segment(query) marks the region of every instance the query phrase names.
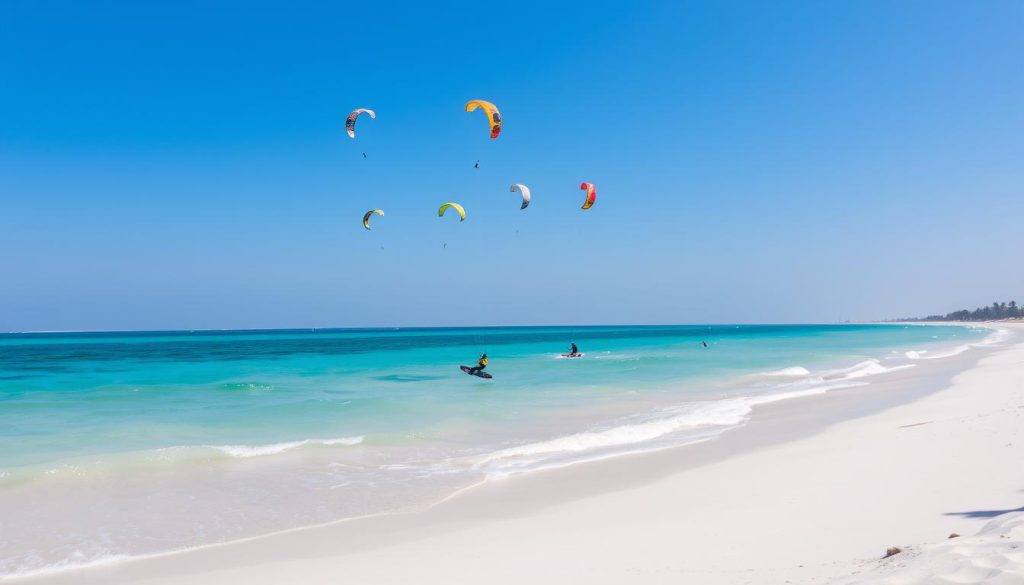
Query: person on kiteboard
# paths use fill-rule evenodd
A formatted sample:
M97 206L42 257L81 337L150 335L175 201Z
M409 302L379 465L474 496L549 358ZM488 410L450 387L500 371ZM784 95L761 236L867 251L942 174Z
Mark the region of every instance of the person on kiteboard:
M488 361L487 354L483 353L478 360L477 366L468 369L467 372L472 375L476 375L487 367Z

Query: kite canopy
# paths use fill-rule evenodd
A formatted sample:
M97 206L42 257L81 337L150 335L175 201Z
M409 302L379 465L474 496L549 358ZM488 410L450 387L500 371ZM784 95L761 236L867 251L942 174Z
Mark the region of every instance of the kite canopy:
M384 217L384 211L380 209L373 209L365 213L363 217L363 225L365 229L370 230L370 219L372 215L376 214Z
M355 124L358 117L362 114L368 114L371 119L375 119L375 112L372 110L363 108L359 108L351 112L346 119L346 131L349 137L355 139Z
M457 203L452 202L448 202L441 205L438 211L438 216L443 217L447 210L450 208L454 209L458 214L460 218L460 221L464 221L466 216L465 211L463 207Z
M501 114L493 103L482 100L469 100L466 104L465 108L466 112L471 112L481 107L486 113L491 130L490 138L496 139L501 132L502 124Z
M584 203L580 209L586 210L592 207L596 200L596 187L593 183L583 182L580 188L586 191L586 198Z
M513 184L510 188L510 192L520 191L522 196L522 200L521 209L526 209L530 203L531 197L530 191L528 187L522 184Z

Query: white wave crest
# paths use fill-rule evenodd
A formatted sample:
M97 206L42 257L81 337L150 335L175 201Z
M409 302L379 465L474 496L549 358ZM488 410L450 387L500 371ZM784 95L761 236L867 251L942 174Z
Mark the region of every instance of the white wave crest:
M363 442L364 436L327 439L308 439L299 441L276 443L260 445L230 445L210 446L209 448L215 449L232 457L243 458L273 455L297 448L308 446L354 446Z
M939 359L951 357L961 354L971 349L974 346L971 344L964 344L936 353L929 352L928 350L912 351L905 352L906 358L914 360L935 359ZM927 353L929 355L923 355Z
M741 423L750 409L739 402L723 401L699 408L690 413L664 419L629 425L620 426L598 431L589 431L495 451L480 458L477 463L482 464L498 460L558 453L575 453L597 449L639 443L652 440L685 427L725 425L733 425Z
M734 398L710 402L690 403L658 411L645 419L608 428L577 433L548 440L524 444L495 451L474 458L471 462L474 466L500 475L533 468L537 465L567 455L597 453L619 454L623 448L642 444L661 445L659 440L679 431L694 429L718 430L697 440L708 438L727 428L743 424L748 418L754 406L795 398L821 394L835 389L866 385L861 382L818 386L811 388L758 396ZM576 458L563 463L570 464L589 459Z
M809 370L800 366L794 366L768 372L763 372L759 375L774 377L793 377L806 376L810 374Z
M883 374L915 367L915 364L907 364L888 367L882 365L880 361L876 359L869 359L846 368L831 370L825 373L823 377L828 380L843 380L854 379Z
M1000 344L1008 340L1014 336L1014 332L1009 329L997 329L980 342L977 344L984 346Z
M978 342L959 345L939 352L931 352L927 350L906 351L905 355L908 359L915 360L926 360L947 358L959 355L973 348L983 347L987 347L1000 344L1008 340L1013 336L1013 332L1008 329L996 329L982 340Z

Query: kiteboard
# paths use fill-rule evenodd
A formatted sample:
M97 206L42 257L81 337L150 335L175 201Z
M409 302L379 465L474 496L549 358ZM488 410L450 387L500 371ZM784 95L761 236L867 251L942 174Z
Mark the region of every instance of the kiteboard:
M474 375L486 379L491 379L492 375L484 371L479 371L473 374L470 367L461 364L460 368L462 371L470 375Z
M561 354L561 356L559 357L566 358L579 358L584 356L584 355L581 351L580 353L572 354Z

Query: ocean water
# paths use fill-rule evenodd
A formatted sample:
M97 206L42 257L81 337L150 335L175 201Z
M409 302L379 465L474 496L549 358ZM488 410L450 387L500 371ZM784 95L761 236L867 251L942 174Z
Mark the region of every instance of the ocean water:
M745 422L757 404L871 384L872 377L1002 341L1009 333L961 326L866 325L711 326L394 329L117 333L45 333L0 335L0 578L176 550L343 519L420 508L488 479L589 460L707 440ZM468 377L457 369L487 351L493 380ZM560 357L574 340L586 355L576 360Z

